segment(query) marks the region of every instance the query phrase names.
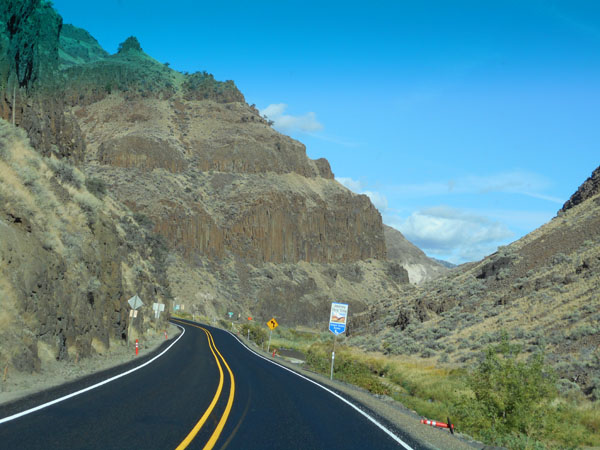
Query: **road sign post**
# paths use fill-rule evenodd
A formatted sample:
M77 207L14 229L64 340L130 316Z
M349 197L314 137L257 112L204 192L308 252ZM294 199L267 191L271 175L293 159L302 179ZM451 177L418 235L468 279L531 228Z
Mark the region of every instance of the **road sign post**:
M278 325L277 320L276 322L275 318L272 318L267 324L270 330L269 337L269 339L267 351L268 353L270 350L270 344L271 340L272 332Z
M336 338L338 334L345 332L346 328L347 319L348 313L348 304L332 302L331 308L329 325L329 329L334 335L332 354L331 361L330 379L333 379L334 364L335 354L335 348Z
M132 319L137 317L138 310L142 305L143 307L143 303L142 301L136 293L135 295L128 300L128 303L132 309L130 311L130 316ZM130 328L132 321L133 320L130 320L127 325L127 344L129 347L130 339L129 341L130 332Z

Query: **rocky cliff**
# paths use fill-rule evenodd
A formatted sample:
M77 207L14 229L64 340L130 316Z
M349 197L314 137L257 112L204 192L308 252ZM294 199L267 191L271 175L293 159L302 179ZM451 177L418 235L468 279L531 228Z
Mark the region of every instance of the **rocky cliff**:
M71 110L86 138L86 170L103 178L128 206L149 216L154 222L157 230L188 257L204 253L221 259L227 251L252 262L351 262L368 258L385 258L385 248L380 215L365 196L355 195L337 183L326 160L309 160L304 145L274 131L252 106L247 105L232 82L216 82L209 74L184 75L171 70L143 53L139 44L131 46L124 43L120 52L102 60L70 67L66 72L72 89L77 86L78 98ZM104 89L107 83L114 87Z
M32 145L42 154L46 156L53 154L62 157L68 157L75 161L81 161L85 150L85 143L74 117L66 109L64 90L65 83L59 71L59 38L62 28L62 18L55 12L50 3L42 0L10 0L1 3L0 9L0 117L27 130Z
M105 354L112 345L125 341L128 335L138 336L147 328L164 326L164 321L151 321L151 301L166 302L170 297L164 269L164 250L151 233L140 226L130 212L116 204L108 197L100 180L87 177L66 162L42 157L30 147L24 133L0 119L0 322L0 367L10 366L21 371L39 370L46 360L74 360L95 354ZM136 322L129 326L127 299L137 292L147 302Z

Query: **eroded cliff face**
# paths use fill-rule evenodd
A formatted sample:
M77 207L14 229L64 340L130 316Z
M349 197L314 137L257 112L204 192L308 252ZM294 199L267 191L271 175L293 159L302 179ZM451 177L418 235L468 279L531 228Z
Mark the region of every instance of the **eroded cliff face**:
M353 194L336 182L326 160L314 161L308 158L304 145L271 129L253 108L243 103L219 103L209 100L195 101L185 100L183 93L168 99L142 98L131 101L119 93L113 93L101 101L72 109L87 140L87 170L109 182L117 196L131 208L150 216L159 232L188 257L202 253L221 259L227 251L253 262L351 262L369 258L386 258L381 217L366 196Z
M129 212L115 204L95 184L66 162L42 157L29 146L22 132L0 120L0 323L0 364L26 372L40 369L46 360L71 360L109 351L110 345L125 341L128 334L140 334L149 327L164 326L164 318L158 322L150 319L152 301L169 302L168 284L160 276L162 262L148 232L139 226ZM147 303L133 327L129 327L127 300L137 292ZM95 193L88 191L87 185L96 187Z

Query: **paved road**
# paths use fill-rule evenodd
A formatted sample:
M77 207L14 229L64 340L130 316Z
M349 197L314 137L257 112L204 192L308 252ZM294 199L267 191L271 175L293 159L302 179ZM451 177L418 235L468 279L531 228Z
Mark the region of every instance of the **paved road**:
M200 327L180 322L186 331L179 341L161 357L141 369L102 386L22 417L0 424L0 447L8 449L173 449L177 448L254 449L372 449L404 448L399 442L341 400L311 382L252 353L233 336L225 331L205 326ZM394 429L394 434L415 449L420 447Z

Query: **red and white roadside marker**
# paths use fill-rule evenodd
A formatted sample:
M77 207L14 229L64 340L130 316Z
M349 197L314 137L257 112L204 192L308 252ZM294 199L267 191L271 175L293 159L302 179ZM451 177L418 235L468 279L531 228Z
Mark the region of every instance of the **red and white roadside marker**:
M135 352L136 356L138 355L139 347L139 341L140 340L136 339L135 346Z
M453 435L454 433L454 426L451 422L449 418L447 418L447 423L429 420L430 419L421 419L421 424L424 424L436 427L449 429L449 430Z

